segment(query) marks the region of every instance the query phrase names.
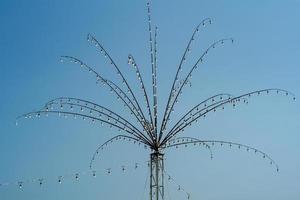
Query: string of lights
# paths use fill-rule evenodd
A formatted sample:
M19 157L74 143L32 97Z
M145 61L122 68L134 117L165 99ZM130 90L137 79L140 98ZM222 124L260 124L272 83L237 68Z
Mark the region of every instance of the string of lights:
M185 188L181 185L177 183L173 177L174 176L172 176L165 171L163 172L167 175L167 179L168 181L173 183L176 187L177 191L181 191L181 192L185 193L187 199L189 200L191 198L191 194L185 190Z
M44 177L24 179L20 179L17 181L1 182L0 185L0 189L11 187L14 187L19 190L26 190L26 188L30 185L36 185L40 187L46 187L51 184L56 183L60 185L63 185L63 183L68 181L69 182L80 183L80 179L81 179L85 177L89 177L96 178L104 175L108 176L113 174L112 173L124 174L130 171L132 172L136 172L139 168L144 167L150 167L149 162L144 162L140 163L136 162L136 163L129 165L122 164L120 167L116 168L104 168L100 169L100 168L96 169L77 172L67 173L63 175L59 175L54 177ZM181 185L176 182L174 178L165 172L168 176L167 180L171 183L177 188L178 192L185 192L188 199L190 198L190 193L187 193L185 189Z
M16 181L12 181L4 182L0 183L0 187L16 186L20 189L24 189L27 185L31 184L35 184L41 186L47 185L45 184L48 183L52 183L57 182L55 183L61 184L66 181L69 180L78 182L83 176L87 176L95 178L99 175L109 175L113 173L114 172L120 172L124 173L129 170L137 170L143 164L139 163L135 163L132 165L127 165L123 164L118 168L111 168L113 167L107 168L101 168L90 170L91 169L88 170L77 172L68 173L54 177L43 177L24 179Z

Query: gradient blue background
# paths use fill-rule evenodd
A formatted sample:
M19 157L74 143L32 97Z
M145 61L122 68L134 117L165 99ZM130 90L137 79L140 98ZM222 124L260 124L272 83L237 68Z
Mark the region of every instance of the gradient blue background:
M62 1L32 1L0 0L0 22L1 26L0 43L1 61L0 66L0 89L1 93L0 106L0 182L16 182L20 180L43 177L50 177L42 188L36 183L25 184L21 192L15 184L0 188L0 200L35 199L148 199L145 185L148 169L144 164L135 171L130 169L124 175L120 169L120 165L133 166L135 162L144 163L148 158L148 152L142 148L128 144L118 144L103 152L103 158L97 161L97 168L101 170L95 179L85 175L77 183L72 176L61 185L57 184L57 176L77 172L86 171L92 154L97 146L114 135L114 131L81 120L61 119L55 117L43 118L36 120L22 120L15 127L15 118L19 115L39 108L51 98L62 96L80 97L112 108L120 113L124 110L107 90L96 85L93 77L73 64L60 64L59 55L71 55L79 57L111 79L116 80L114 72L105 61L86 40L86 33L93 33L109 51L132 85L137 84L134 73L127 65L127 55L132 52L141 68L148 85L150 81L150 72L145 1L137 0L124 1L112 0ZM222 92L228 92L236 95L256 89L274 87L287 89L299 96L300 92L299 62L300 44L299 10L300 2L295 0L281 1L266 0L262 1L207 1L191 0L183 1L153 1L153 21L159 28L158 48L159 96L160 110L165 104L165 99L181 55L196 24L207 16L213 18L213 24L199 34L194 44L186 67L190 66L206 47L215 40L226 37L233 37L235 41L234 45L228 44L209 53L204 63L193 76L193 87L185 89L184 96L176 107L174 121L186 109L209 96ZM191 199L232 199L264 199L278 200L283 199L298 200L300 196L299 120L300 112L299 104L284 96L271 95L251 99L248 106L242 105L233 110L229 109L211 115L186 132L186 136L194 136L203 139L220 139L248 144L267 152L279 163L280 174L267 162L254 154L227 148L216 148L211 161L206 150L199 148L183 148L179 150L171 150L166 153L166 170L187 191L191 193ZM184 193L176 191L176 184L167 183L167 194L174 199L186 199ZM113 168L113 173L109 176L105 174L105 168Z

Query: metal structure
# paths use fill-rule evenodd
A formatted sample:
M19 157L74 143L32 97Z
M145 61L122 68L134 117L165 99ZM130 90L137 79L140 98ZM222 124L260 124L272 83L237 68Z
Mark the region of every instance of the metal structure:
M226 93L217 94L206 99L200 102L189 110L177 121L172 124L171 118L176 104L185 87L191 84L191 78L193 73L202 62L208 52L228 42L232 43L234 39L230 38L222 39L212 43L197 60L193 66L188 69L185 75L183 75L184 65L188 55L191 51L191 45L196 38L198 32L207 25L211 25L211 19L207 18L200 22L196 27L189 41L181 59L174 78L165 108L160 119L158 115L157 76L157 27L152 28L151 19L150 4L147 2L150 55L151 65L152 94L150 95L147 90L138 65L132 55L128 55L128 63L135 71L145 103L144 107L137 97L121 70L101 43L92 35L88 34L87 39L98 51L102 55L107 59L109 65L115 70L118 77L123 84L118 84L112 80L105 78L94 69L79 59L71 56L62 56L60 61L64 62L68 61L77 64L95 77L97 83L109 89L124 106L131 115L133 119L129 119L121 113L117 113L106 107L86 100L68 97L62 97L54 99L46 103L42 109L37 111L28 113L21 116L27 118L46 116L54 114L64 117L82 118L84 120L89 120L93 123L105 124L123 133L116 136L107 141L98 148L91 159L90 168L93 169L93 163L100 151L113 141L132 141L136 144L141 145L150 149L150 185L149 190L150 200L161 200L165 199L164 190L164 154L168 148L191 145L199 145L205 148L209 151L212 159L212 148L215 144L234 146L255 152L265 158L279 170L278 166L270 156L263 152L255 148L245 145L233 142L212 140L205 140L189 137L180 137L181 134L192 125L198 122L207 115L218 110L223 110L226 106L230 106L234 107L239 104L247 104L251 97L265 94L281 94L292 97L295 101L295 96L290 92L282 89L272 88L259 90L236 96Z
M160 199L164 199L164 154L163 154L159 152L155 152L150 154L150 198L151 200L153 199L158 200Z

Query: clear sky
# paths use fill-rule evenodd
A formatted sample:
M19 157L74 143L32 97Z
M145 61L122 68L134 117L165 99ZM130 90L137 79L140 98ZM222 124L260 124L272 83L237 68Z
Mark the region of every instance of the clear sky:
M127 64L127 56L131 52L139 64L150 92L150 66L146 11L146 0L99 0L73 1L69 0L33 1L0 0L0 57L0 89L1 93L0 106L0 183L11 182L9 186L0 186L0 200L71 199L148 199L146 178L148 173L146 163L149 152L140 147L125 143L112 144L97 161L97 178L82 174L76 183L74 174L87 171L91 155L98 146L117 133L109 128L81 120L63 119L55 116L33 120L21 120L15 127L15 118L24 113L38 109L52 98L63 96L76 97L102 104L122 113L127 112L108 90L95 84L94 77L82 70L76 65L59 63L59 55L70 55L79 57L110 79L118 81L116 74L94 48L86 40L87 33L92 33L108 50L132 85L137 85L135 74ZM300 96L299 58L300 52L299 1L293 0L282 1L272 0L256 1L220 0L209 0L161 1L153 0L152 10L153 24L158 25L158 60L159 108L161 113L165 105L168 92L181 56L195 26L204 18L211 17L214 22L199 33L192 47L192 51L185 66L187 70L199 56L213 41L223 38L233 37L235 42L213 50L207 56L204 62L193 75L191 88L187 87L175 109L173 120L178 119L186 110L207 97L222 92L227 92L236 95L263 88L284 88ZM241 105L236 108L214 113L191 128L185 131L186 136L191 136L203 139L217 139L247 144L258 148L269 154L280 166L279 174L267 161L253 153L226 148L214 147L214 159L210 160L207 150L200 148L183 148L166 152L166 171L191 195L191 199L224 200L245 199L278 200L283 199L296 200L300 199L300 172L299 122L300 112L299 101L294 102L288 97L277 95L267 95L250 99L249 105ZM177 190L177 184L167 181L167 192L169 199L186 199L185 193ZM47 178L41 188L37 182L24 183L23 189L19 190L16 182L40 178ZM57 183L57 176L71 174L61 185ZM135 162L141 163L137 170L133 170ZM106 172L107 167L112 169L112 174L108 176ZM127 172L122 174L121 165L126 166Z

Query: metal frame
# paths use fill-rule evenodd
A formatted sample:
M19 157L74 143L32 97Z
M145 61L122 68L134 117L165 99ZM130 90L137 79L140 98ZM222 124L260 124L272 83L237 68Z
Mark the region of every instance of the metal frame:
M150 154L150 189L149 187L150 200L163 200L164 198L164 154L163 154L159 152L155 152Z
M93 68L89 66L79 59L71 56L61 56L61 62L67 61L78 65L94 76L98 85L100 83L105 87L120 100L124 107L133 117L129 119L120 113L115 112L110 109L87 100L69 97L62 97L54 99L46 103L44 107L39 110L22 115L17 118L37 118L54 114L65 117L80 118L84 120L89 120L94 123L99 122L124 133L123 135L118 134L98 147L91 160L90 167L92 169L94 161L100 150L112 142L121 139L131 141L137 144L143 144L145 148L150 148L150 200L163 200L165 196L164 193L164 153L168 148L173 147L202 144L209 150L212 158L212 147L215 143L224 144L231 146L236 146L259 153L269 160L271 164L275 164L277 171L279 170L278 166L271 157L262 151L247 145L240 144L233 142L213 140L204 140L188 137L177 137L184 132L188 127L199 121L208 114L219 110L223 110L225 106L230 106L234 108L240 104L248 104L250 98L256 96L274 94L281 94L285 96L291 96L294 101L296 95L286 90L274 88L258 90L246 93L235 97L231 94L225 93L218 94L210 97L196 105L189 110L176 122L168 129L171 117L178 99L186 85L191 84L191 78L193 73L203 61L208 53L213 49L224 44L229 41L233 42L233 38L222 39L212 43L197 60L195 64L187 71L187 75L182 79L181 78L187 54L191 52L191 45L195 39L199 31L207 25L211 25L212 21L210 18L203 19L196 27L183 54L174 79L165 109L160 120L158 115L157 78L157 27L155 27L154 38L154 43L152 37L152 29L150 3L147 3L148 22L150 51L152 87L152 98L150 98L136 62L131 54L128 57L128 64L134 68L136 75L145 99L146 108L142 107L127 80L104 46L92 35L88 33L87 40L96 47L100 54L105 57L112 68L116 70L116 74L123 84L119 85L112 81L103 77ZM143 113L147 109L148 115Z

